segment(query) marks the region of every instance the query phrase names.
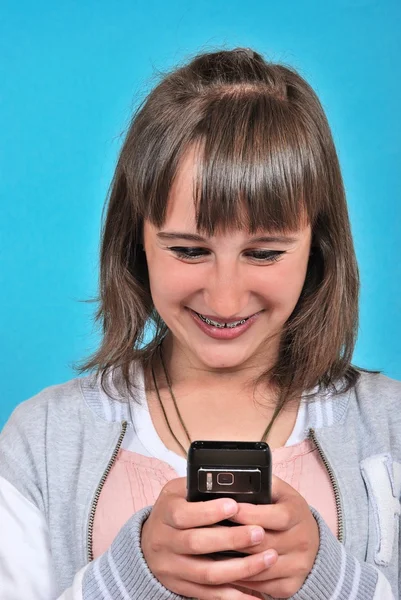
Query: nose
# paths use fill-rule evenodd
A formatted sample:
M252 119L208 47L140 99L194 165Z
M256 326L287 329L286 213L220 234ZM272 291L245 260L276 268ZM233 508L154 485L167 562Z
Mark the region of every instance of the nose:
M204 289L204 296L205 306L210 310L209 314L227 321L244 316L248 305L249 291L246 285L245 279L241 274L237 265L230 265L226 263L218 265L216 263Z

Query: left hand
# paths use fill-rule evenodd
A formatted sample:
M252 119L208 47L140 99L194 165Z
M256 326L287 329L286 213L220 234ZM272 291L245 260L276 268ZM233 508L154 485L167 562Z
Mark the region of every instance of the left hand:
M252 554L268 549L275 549L279 556L275 565L255 576L239 581L232 582L236 585L267 594L276 598L289 598L299 591L312 568L319 548L319 530L316 521L303 497L293 488L277 477L273 476L272 489L272 505L254 505L240 502L238 512L232 520L243 525L258 525L264 528L266 533L262 542L256 546L244 548L243 551Z

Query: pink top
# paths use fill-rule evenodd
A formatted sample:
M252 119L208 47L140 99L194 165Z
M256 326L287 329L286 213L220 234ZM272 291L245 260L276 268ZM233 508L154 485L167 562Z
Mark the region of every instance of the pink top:
M94 559L103 553L110 545L120 529L132 514L145 507L154 504L162 488L168 481L177 477L177 472L168 464L158 459L127 450L121 449L102 489L96 510L94 522L93 547ZM307 439L297 444L278 448L272 451L273 459L273 473L296 489L322 516L332 531L337 537L337 516L333 489L327 471L322 462L317 449L311 440Z

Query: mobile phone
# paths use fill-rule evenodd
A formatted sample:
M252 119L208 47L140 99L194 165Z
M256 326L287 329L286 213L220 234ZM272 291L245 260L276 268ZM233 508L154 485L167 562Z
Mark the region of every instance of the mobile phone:
M243 502L257 504L271 504L272 465L271 450L266 442L223 441L193 441L189 447L187 465L187 500L191 502L204 501L222 497L232 498L238 502ZM246 556L246 553L229 550L213 554L213 558ZM233 526L238 524L228 520L224 520L218 525Z

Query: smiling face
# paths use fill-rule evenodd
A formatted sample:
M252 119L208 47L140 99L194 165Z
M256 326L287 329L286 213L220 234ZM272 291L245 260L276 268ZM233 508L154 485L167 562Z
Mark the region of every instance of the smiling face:
M241 230L216 231L210 238L197 232L193 188L196 166L195 154L188 152L182 161L170 192L165 222L160 229L147 220L144 225L144 246L148 266L150 287L154 305L171 333L172 351L190 354L191 363L210 371L235 370L249 366L265 369L276 359L281 331L297 304L305 279L311 243L311 230L309 225L304 225L296 231L286 233L262 230L251 235L247 229Z

